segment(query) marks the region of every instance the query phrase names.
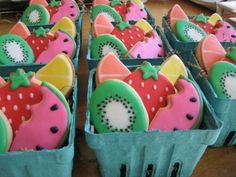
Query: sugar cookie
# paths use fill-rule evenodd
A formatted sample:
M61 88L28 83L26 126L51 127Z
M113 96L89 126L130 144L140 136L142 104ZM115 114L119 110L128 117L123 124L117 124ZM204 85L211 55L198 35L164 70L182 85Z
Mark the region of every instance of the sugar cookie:
M105 13L101 13L99 14L95 17L92 27L93 25L93 33L95 37L100 35L101 34L111 34L114 29L114 25L111 23L109 19Z
M218 23L217 22L215 35L217 39L221 42L227 42L236 43L236 31L233 26L232 26L227 22L223 21Z
M9 34L15 34L20 36L24 39L25 39L31 35L31 33L28 28L24 23L19 21L20 22L18 22L10 29Z
M132 3L132 1L129 7L128 6L128 11L126 15L125 16L124 20L127 21L137 21L141 19L146 19L148 18L147 13L143 5L143 7L142 8L139 4L135 3Z

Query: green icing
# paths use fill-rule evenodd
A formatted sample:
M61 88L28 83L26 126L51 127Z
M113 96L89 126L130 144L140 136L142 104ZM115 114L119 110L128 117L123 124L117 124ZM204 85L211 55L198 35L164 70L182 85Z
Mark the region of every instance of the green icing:
M47 32L50 30L42 27L40 27L36 30L34 30L34 32L37 38L41 36L45 38L46 38L47 34Z
M113 6L121 4L120 0L112 0L111 2L111 6Z
M236 62L236 47L231 47L230 50L231 51L227 53L226 57L230 58L232 61Z
M0 153L5 152L6 152L7 146L7 129L4 121L2 117L0 117Z
M121 22L117 24L119 25L117 25L120 30L122 31L127 28L131 28L131 26L127 20L127 22L121 21Z
M161 67L159 66L155 67L150 64L149 62L145 62L141 67L140 65L140 70L141 70L143 75L143 79L147 79L151 77L155 80L158 80L158 72L160 71Z
M11 82L11 86L10 86L12 90L14 90L21 86L25 87L29 87L30 85L29 77L33 74L32 72L24 73L24 70L22 69L17 69L16 72L11 74L9 79Z
M196 16L196 20L197 22L201 22L205 24L206 24L207 21L207 17L203 15L205 14L202 13Z
M49 7L57 7L61 5L61 1L52 0L49 5L51 6Z

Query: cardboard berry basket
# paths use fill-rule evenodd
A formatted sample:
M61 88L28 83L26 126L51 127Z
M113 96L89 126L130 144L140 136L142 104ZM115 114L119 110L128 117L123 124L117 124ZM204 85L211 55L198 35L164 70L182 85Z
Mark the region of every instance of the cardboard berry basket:
M193 52L188 52L190 53L182 53L182 57L185 58L186 63L185 61L186 67L188 64L188 67L193 75L194 78L201 88L209 102L213 108L216 114L218 119L223 123L222 129L217 140L213 146L219 147L222 146L231 146L236 145L236 121L235 117L236 113L236 99L229 99L219 98L216 94L213 88L208 80L206 75L205 73L197 61L197 60Z
M206 149L208 145L212 145L216 140L221 128L221 123L217 119L211 107L203 95L204 103L204 108L203 121L199 129L184 131L175 131L167 132L155 130L157 131L130 132L128 133L123 132L107 133L99 134L94 132L89 110L90 98L95 88L94 80L95 70L91 70L90 73L88 85L87 106L86 122L85 127L86 141L90 148L95 152L102 177L138 177L136 176L143 177L149 176L156 177L174 177L172 176L184 177L191 176L194 169Z
M171 29L167 21L167 19L165 15L162 19L162 26L164 30L166 36L170 44L173 48L174 49L180 52L192 51L196 51L195 50L198 44L198 42L183 42L178 40L176 36ZM234 43L226 42L221 42L222 46L226 48L231 47L229 46L235 45Z
M134 59L135 58L121 58L121 61L127 66L135 65L139 65L143 63L145 60L151 63L152 64L159 64L163 62L164 58L164 57L161 57L157 58L150 59L144 58L146 59L140 58L142 59L138 58ZM91 31L89 32L88 43L87 55L86 57L88 65L89 70L96 68L96 67L100 60L92 58L91 53L90 47L92 38ZM165 57L168 55L172 52L172 49L170 45L163 32L160 28L161 27L155 27L156 31L161 38L163 43Z
M74 152L74 148L75 130L77 115L77 93L78 95L77 78L75 81L73 91L69 99L69 104L71 111L72 118L67 140L64 145L60 148L52 150L30 151L12 152L0 153L0 176L3 177L71 177L72 175L73 160Z
M76 23L77 30L77 34L75 39L76 45L76 50L73 58L72 61L76 72L77 74L78 68L79 59L81 51L82 33L82 27L83 15L83 11L81 11L79 18L75 23ZM14 71L18 68L23 68L29 70L33 70L37 69L41 67L46 64L41 64L33 63L31 64L21 64L15 65L17 64L4 65L0 64L0 75L3 76L9 76L4 74L6 73L9 73L10 71ZM38 26L31 26L29 27L30 31L33 31L34 29L40 27ZM53 26L51 25L47 25L45 26L42 27L50 28Z

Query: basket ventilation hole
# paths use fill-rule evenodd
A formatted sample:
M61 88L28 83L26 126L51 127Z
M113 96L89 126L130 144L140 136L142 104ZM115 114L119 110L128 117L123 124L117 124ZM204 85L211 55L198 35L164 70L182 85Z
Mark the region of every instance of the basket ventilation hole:
M229 145L229 144L234 137L236 133L236 131L231 131L228 135L226 139L225 140L224 145Z
M127 168L126 170L126 165L122 164L120 170L120 177L126 177L126 172Z
M181 163L177 162L173 165L172 174L171 172L171 177L177 177L178 175L178 173L180 169L180 164Z
M151 177L153 173L153 164L149 164L146 171L146 177Z

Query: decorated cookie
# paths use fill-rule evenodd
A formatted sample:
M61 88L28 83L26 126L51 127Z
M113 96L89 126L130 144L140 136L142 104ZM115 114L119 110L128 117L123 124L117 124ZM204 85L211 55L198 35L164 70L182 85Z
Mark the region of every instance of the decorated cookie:
M122 22L118 24L118 27L115 27L113 31L112 30L112 35L113 35L122 41L128 50L130 50L137 42L142 41L144 40L145 34L144 30L143 30L139 27L135 25L131 26L128 22Z
M236 65L236 47L231 47L227 49L227 53L225 59L224 57L223 61L227 61Z
M135 26L137 26L143 30L144 30L146 36L149 32L150 33L154 30L152 26L145 20L143 19L138 20L135 24Z
M126 58L128 53L128 51L124 44L117 38L112 35L108 34L102 34L104 35L100 35L92 40L90 48L92 56L95 59L100 59L104 57L104 56L110 52L112 52L119 58Z
M169 96L168 103L169 104L165 107L160 109L156 114L149 127L149 130L155 130L157 129L165 131L186 130L196 128L199 126L202 118L203 106L203 102L200 91L199 87L192 81L183 77L181 77L181 78L177 80L175 87L177 88L178 92L178 93Z
M211 25L216 26L218 22L223 21L222 17L220 15L216 13L212 14L209 18L208 21Z
M167 102L167 96L170 94L174 94L175 92L174 86L171 83L166 77L159 72L160 71L160 67L159 66L155 67L150 64L149 62L145 62L141 67L137 69L124 80L128 84L133 87L140 96L144 104L149 116L149 120L152 121L152 118L153 120L155 114L161 107L166 106Z
M129 2L125 3L120 2L122 1L116 0L112 0L111 2L111 6L119 13L123 20L124 18L125 20L125 17L128 11L129 5L130 3Z
M181 19L185 19L187 21L189 20L188 16L185 13L181 7L177 4L175 4L169 11L167 17L167 19L171 28L173 28L174 27L177 20Z
M131 2L130 6L128 7L128 11L126 15L125 16L124 20L127 21L137 21L141 19L146 19L148 18L147 13L144 7L145 6L140 6L139 4Z
M206 72L208 72L214 63L223 60L224 56L225 58L226 53L224 49L220 43L214 35L207 35L198 45L196 51L196 55L199 62L202 66Z
M209 80L217 95L217 96L221 98L236 99L236 66L233 64L228 62L220 61L213 65L209 73Z
M117 79L122 80L124 79L131 73L127 67L118 59L116 55L112 53L109 53L101 59L97 67L96 72L96 84L97 86L101 84L103 82L109 79Z
M0 75L0 87L2 87L6 82Z
M120 132L140 131L147 130L149 122L147 113L141 99L134 89L130 86L124 82L119 80L107 80L97 87L91 97L90 104L91 120L95 128L99 133Z
M93 0L93 7L97 5L103 4L108 5L110 5L110 1L108 0Z
M176 55L173 55L169 57L162 63L160 73L161 73L168 78L170 82L174 85L175 84L177 80L181 75L187 78L188 76L188 74L185 66L181 59Z
M208 17L206 16L202 13L198 15L190 21L192 21L192 22L196 24L200 27L208 34L213 34L215 32L215 28L213 24L208 21Z
M134 46L129 52L129 55L133 58L153 58L157 58L164 57L164 49L162 41L158 34L157 35L156 31L153 31L150 36L150 37L145 38L145 40L141 42L137 42Z
M0 153L7 152L10 147L10 144L11 146L13 136L12 129L8 120L2 111L0 111Z
M221 42L227 42L236 43L236 31L228 22L222 21L218 23L217 22L215 35L217 39Z
M75 42L68 34L61 31L57 31L55 35L55 39L54 40L50 42L50 46L48 46L47 50L43 51L38 57L36 60L36 63L46 63L48 62L57 55L61 53L65 53L67 55L71 58L74 56L75 52L76 45Z
M10 29L9 34L15 34L22 37L24 39L25 39L29 36L31 35L31 34L28 28L24 23L19 21L20 22L18 22Z
M31 48L26 42L26 41L19 36L17 35L10 34L0 35L0 63L3 64L30 64L34 62L34 56L33 52Z
M27 25L27 26L34 25L45 25L49 24L50 16L50 15L45 7L39 4L31 4L33 5L29 5L23 13L21 19L21 21Z
M75 78L75 73L73 64L68 56L64 54L60 54L55 57L48 63L43 67L36 72L36 79L40 80L41 81L46 81L52 84L66 96L70 96L69 95L73 87L74 82Z
M40 103L36 104L31 107L32 114L30 120L22 123L19 128L19 130L16 135L11 146L10 151L30 150L34 150L53 149L59 147L63 142L66 138L70 123L71 117L70 109L68 104L61 92L51 85L47 83L42 83L42 87L41 89L42 95L42 99Z
M91 17L90 17L93 22L94 20L98 14L103 13L105 13L110 20L111 22L115 22L118 23L122 21L122 19L120 15L118 15L120 14L116 12L116 10L111 7L107 5L101 4L102 5L98 5L92 8L91 15Z
M30 5L35 4L40 4L45 7L49 6L48 5L48 2L45 0L30 0L29 3Z
M114 29L114 26L109 19L109 18L105 13L101 13L97 15L94 20L93 25L93 33L95 37L100 35L101 34L111 34Z
M177 37L180 41L187 42L198 42L203 38L207 35L206 34L204 30L203 30L198 26L194 24L183 19L176 21L175 28L175 32Z
M70 18L73 21L77 20L79 15L79 9L77 3L73 0L62 0L61 2L61 6L58 7L58 9L55 14L52 15L50 20L50 24L53 24L59 21L62 17L66 17L66 16ZM59 1L55 1L53 0L52 3L53 1L57 3Z
M14 135L22 122L29 120L29 119L31 115L31 105L36 104L40 102L42 98L42 94L40 88L40 83L34 79L34 77L33 73L29 72L30 73L24 73L23 69L18 69L16 72L11 74L8 82L0 88L0 107L1 111L5 114L11 125L13 130Z

